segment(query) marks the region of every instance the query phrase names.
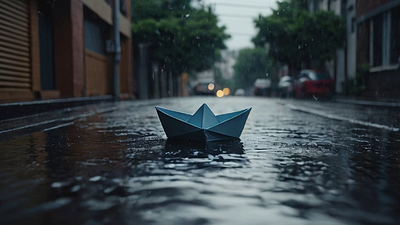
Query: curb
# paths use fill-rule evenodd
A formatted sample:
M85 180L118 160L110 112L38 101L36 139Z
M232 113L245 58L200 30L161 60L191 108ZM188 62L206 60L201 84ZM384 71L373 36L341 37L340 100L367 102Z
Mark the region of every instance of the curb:
M389 107L400 107L400 103L396 102L386 102L372 101L360 100L342 99L335 99L334 102L342 103L347 104L353 104L367 106L372 106Z
M104 96L86 97L71 98L48 100L44 100L25 102L10 103L0 104L0 121L8 120L40 113L48 112L60 109L68 108L93 104L104 102L109 102L113 100L113 96L109 95Z
M333 120L342 121L350 123L364 126L369 127L387 130L389 131L398 132L400 131L400 128L383 125L375 123L368 122L350 118L345 117L338 115L324 113L323 111L299 106L296 106L292 104L287 104L288 108L292 110L310 114Z

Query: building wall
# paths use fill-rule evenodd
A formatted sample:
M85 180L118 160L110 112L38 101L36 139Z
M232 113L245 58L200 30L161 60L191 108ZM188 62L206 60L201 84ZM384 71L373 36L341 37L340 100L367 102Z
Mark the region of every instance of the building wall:
M120 94L122 98L131 98L133 95L132 68L131 60L132 54L131 50L130 13L130 1L125 0L125 3L127 11L125 16L120 13L119 16L120 27L121 59L119 66ZM88 95L103 95L112 93L113 81L112 73L113 59L112 54L107 54L107 62L106 62L104 57L93 57L94 54L86 55L86 59L90 59L90 64L86 63L86 75L91 77L87 79L87 82L91 80L97 80L108 87L102 87L101 91L88 90ZM101 25L104 29L105 25L110 28L104 34L106 40L113 40L112 32L113 19L112 21L113 12L112 8L105 1L91 0L82 0L84 5L101 20ZM98 69L92 66L97 64L105 66L104 63L107 63L108 70L106 75L102 73L98 75ZM86 48L86 53L88 53L88 48ZM87 84L88 89L91 85ZM111 1L111 5L113 5L113 1ZM97 60L95 64L93 60Z
M69 1L57 1L54 6L53 12L54 40L55 62L55 72L56 88L60 93L60 97L79 97L84 96L84 75L83 46L83 4L78 0L73 0Z
M134 98L133 92L134 94L133 68L132 61L133 63L132 56L132 44L130 36L131 34L131 28L130 21L131 11L130 13L131 5L131 0L125 0L126 8L127 10L124 24L128 20L128 30L129 31L124 31L124 33L128 32L128 35L124 34L121 38L121 52L120 73L120 77L121 77L120 81L121 93L124 94L120 96L123 98ZM123 25L125 30L126 30L126 25Z
M74 75L73 78L73 97L80 97L84 95L84 57L83 52L84 54L83 41L83 3L79 0L71 0L71 22L72 28L71 32L72 40L72 71Z
M31 93L37 92L41 90L40 76L39 45L39 32L38 15L37 0L31 0L29 5L30 13L29 11L30 17L30 44L31 50L30 48L31 58L31 68L32 84L32 88Z
M81 0L82 3L95 13L105 22L110 25L112 25L113 24L112 15L113 17L112 8L103 0ZM130 2L129 0L125 0L126 10L127 8L127 16L125 16L120 13L119 16L120 28L120 32L124 35L128 37L130 37L131 33L130 22ZM111 5L113 5L113 1L111 1Z
M350 79L354 79L356 75L356 66L357 34L357 28L355 20L356 10L355 0L347 0L346 11L347 9L346 16L347 40L347 60L346 64L347 70L347 78Z
M103 55L93 52L89 50L85 50L85 62L86 84L86 95L89 96L102 95L106 95L111 93L111 80L110 65L109 58Z
M130 39L125 37L121 37L121 60L119 65L120 85L120 91L122 94L126 94L133 93L130 88L132 85L130 77L131 73L130 68L131 68L130 59L131 52L130 45Z
M336 75L335 79L336 83L335 86L337 94L338 93L343 93L344 91L344 87L346 79L345 76L345 58L346 60L345 53L345 49L341 48L336 50Z
M84 8L87 7L100 16L105 23L112 27L112 0L110 6L103 0L84 0L40 1L40 4L51 4L50 11L53 38L54 60L54 70L53 75L55 82L54 90L44 90L41 86L40 62L39 21L38 13L40 13L38 0L15 0L11 1L0 1L0 102L27 101L27 100L66 97L75 97L110 94L112 85L112 73L110 69L113 54L107 54L102 57L95 57L86 51L84 39ZM126 17L119 12L122 54L119 68L121 92L126 97L131 97L133 92L130 27L130 0L125 0L126 8ZM95 85L101 79L101 84L107 86L94 91ZM111 32L107 39L112 40ZM99 68L109 68L100 71Z
M397 0L356 0L356 5L357 3L356 10L356 17L359 17L371 11L388 3Z
M342 48L338 48L336 51L335 67L334 76L336 84L335 83L336 93L344 93L344 89L346 80L346 50L348 49ZM334 1L330 0L332 1L325 0L324 2L325 8L326 8L333 12L337 15L340 16L344 14L342 11L342 2L338 0Z
M332 1L332 0L330 2L330 10L334 12L337 15L341 15L342 13L342 7L341 7L343 3L342 4L341 0L336 0Z
M400 5L400 0L386 0L378 1L366 0L364 1L357 1L356 10L358 32L357 30L357 65L364 64L368 64L372 67L366 77L366 83L367 89L363 94L364 96L373 97L400 98L400 91L399 87L400 83L400 75L399 64L390 60L386 54L386 59L384 58L387 51L392 52L396 55L396 51L393 47L393 36L385 36L385 33L389 32L390 34L394 32L394 29L400 30L399 28L393 25L393 21L391 19L385 20L385 16L392 18L393 13L398 13ZM383 32L385 28L387 32ZM380 42L381 46L378 45Z
M396 98L400 98L400 92L399 88L400 82L400 74L399 70L392 70L388 71L381 71L370 73L367 80L367 84L368 91L364 93L365 96L370 97Z

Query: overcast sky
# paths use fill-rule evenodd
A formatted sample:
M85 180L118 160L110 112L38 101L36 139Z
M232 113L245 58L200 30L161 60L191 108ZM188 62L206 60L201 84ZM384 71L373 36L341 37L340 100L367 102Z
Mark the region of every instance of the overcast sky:
M220 25L225 25L227 28L227 33L231 35L230 39L226 41L227 48L231 50L236 50L247 47L254 47L250 39L255 36L256 32L253 21L260 14L264 15L269 15L272 13L271 8L276 8L276 0L203 0L201 1L207 5L212 5L215 10L215 12L219 17Z

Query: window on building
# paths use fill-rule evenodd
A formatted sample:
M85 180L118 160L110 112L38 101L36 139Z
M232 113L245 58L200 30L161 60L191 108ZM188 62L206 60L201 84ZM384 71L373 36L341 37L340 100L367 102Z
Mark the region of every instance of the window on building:
M370 30L371 28L370 39L370 63L373 67L388 66L398 64L400 59L400 6L391 10L381 14L371 19L371 23Z
M392 10L391 17L391 25L390 51L390 64L395 64L400 63L400 7L397 7Z
M103 54L104 56L106 52L105 49L105 36L104 27L106 26L103 21L100 20L95 14L85 7L84 14L84 19L85 41L85 48L96 53Z
M384 13L382 19L382 64L383 66L387 66L391 63L389 63L390 54L390 50L391 22L391 11Z
M126 7L125 0L120 0L120 9L121 15L122 13L125 17L126 15L126 11L127 13Z
M378 15L372 19L372 27L371 25L372 31L372 40L371 38L372 44L372 50L371 48L372 60L371 65L374 67L382 66L382 23L383 23L382 19L383 15Z

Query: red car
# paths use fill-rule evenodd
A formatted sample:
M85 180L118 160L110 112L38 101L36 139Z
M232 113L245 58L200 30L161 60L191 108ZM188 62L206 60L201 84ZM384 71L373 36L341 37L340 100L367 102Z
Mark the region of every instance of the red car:
M313 70L302 70L298 75L294 84L294 88L296 97L312 97L310 96L319 97L330 97L334 92L335 80L331 78L328 72Z

